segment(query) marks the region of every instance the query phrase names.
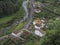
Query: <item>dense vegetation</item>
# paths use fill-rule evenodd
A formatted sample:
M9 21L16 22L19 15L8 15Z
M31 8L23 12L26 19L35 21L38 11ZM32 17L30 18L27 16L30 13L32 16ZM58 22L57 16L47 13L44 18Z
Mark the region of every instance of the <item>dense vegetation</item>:
M24 42L20 40L19 41L16 41L16 43L10 39L6 39L7 40L1 41L0 45L60 45L60 17L59 16L60 16L60 6L59 5L60 3L58 3L59 2L59 0L36 0L36 1L40 1L44 6L42 6L42 11L39 14L36 13L33 15L33 19L36 19L36 18L42 18L43 17L46 18L47 22L46 24L48 25L48 28L43 29L45 30L46 34L44 37L41 38L37 36L30 35L27 37L26 41ZM13 25L13 27L11 28L12 29L7 32L7 34L13 31L15 31L18 30L21 27L25 25L27 21L25 21L23 23L20 23L17 26L16 25L15 26ZM15 4L16 2L14 2L14 0L11 0ZM57 21L56 18L59 18ZM54 10L56 10L55 12ZM22 11L20 10L20 11ZM19 15L18 16L19 17ZM23 13L23 12L22 12ZM18 14L18 13L17 13ZM20 13L19 13L20 14ZM21 42L20 41L21 41Z
M16 12L19 8L20 4L19 5L20 1L18 0L0 0L0 17L7 16L11 14Z
M4 15L1 15L2 16L2 18L0 18L0 30L1 30L1 28L6 27L6 26L11 25L11 22L13 22L14 20L17 20L21 18L24 16L24 9L22 8L22 2L23 2L23 0L17 0L15 1L15 0L11 0L11 3L14 4L13 6L10 7L13 7L13 9L9 7L10 5L6 1L7 5L9 6L5 8L9 8L8 10L11 10L12 13L10 13L5 15L3 12ZM15 8L18 9L18 10L15 11ZM4 7L3 8L7 11L7 9L5 9ZM14 10L14 12L12 12L12 10ZM15 6L14 8L13 6ZM23 10L21 11L21 10ZM14 13L14 12L16 12ZM10 2L9 2L10 3ZM1 4L2 5L2 4ZM9 11L8 12L9 12ZM7 13L7 12L6 12Z
M18 12L17 10L16 13L10 14L9 16L5 16L1 18L0 19L0 36L7 35L5 34L8 33L10 33L15 30L16 27L16 30L18 26L21 26L22 27L19 21L17 25L13 25L12 23L17 21L21 20L21 19L24 15L24 10L22 6L22 4L23 0L19 0L18 2L21 2L17 4L20 5L19 8ZM5 28L10 26L12 28L7 30L7 28ZM6 32L7 33L1 33L4 31ZM22 11L21 12L21 10L22 10ZM9 32L9 30L10 30L10 31Z
M60 21L56 21L56 20L55 21L52 21L52 23L49 23L49 28L46 30L46 33L47 33L45 37L41 38L40 42L41 42L40 45L60 45L60 28L59 27L60 27L60 24L59 23L60 23ZM51 22L51 21L50 22Z
M35 13L34 18L34 19L38 17L40 17L38 18L44 17L48 19L54 18L58 16L60 16L60 8L59 4L60 4L59 2L58 4L59 0L58 1L56 0L37 0L35 1L39 1L43 4L42 9L42 11L38 14ZM44 1L44 2L43 3L43 1Z

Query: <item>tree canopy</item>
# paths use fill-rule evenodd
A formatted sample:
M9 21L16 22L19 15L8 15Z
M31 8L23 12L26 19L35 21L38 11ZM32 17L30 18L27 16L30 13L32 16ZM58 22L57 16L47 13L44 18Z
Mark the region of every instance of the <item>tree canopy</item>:
M8 15L9 15L16 12L19 8L19 5L16 5L20 2L17 0L0 0L0 17L2 17Z

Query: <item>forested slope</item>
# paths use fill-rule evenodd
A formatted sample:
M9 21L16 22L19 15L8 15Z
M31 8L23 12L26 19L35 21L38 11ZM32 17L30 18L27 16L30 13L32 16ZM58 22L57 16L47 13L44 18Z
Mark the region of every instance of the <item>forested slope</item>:
M20 2L19 0L0 0L0 17L3 17L11 14L16 12L17 11L18 11L20 5L17 3L21 3Z

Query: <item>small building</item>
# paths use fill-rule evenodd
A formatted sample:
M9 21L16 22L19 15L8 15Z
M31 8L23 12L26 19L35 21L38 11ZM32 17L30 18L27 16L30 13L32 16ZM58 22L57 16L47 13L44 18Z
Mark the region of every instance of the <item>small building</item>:
M35 34L40 37L44 36L46 34L43 33L39 30L35 30Z
M41 11L41 3L39 2L33 2L33 5L35 13L40 13Z
M41 29L46 25L44 23L46 22L42 19L38 19L40 18L36 19L33 23L33 24L35 28L35 32L34 32L36 35L41 37L45 35L45 32Z
M34 27L36 27L34 28L40 30L41 28L40 27L35 25Z
M34 10L36 13L40 13L42 11L39 9L35 9Z
M33 23L33 25L41 27L44 27L45 25L45 20L37 18Z
M37 7L41 7L41 3L37 1L38 2L33 2L33 6L34 8Z
M33 23L34 25L38 25L36 24L40 25L42 23L40 19L38 17Z
M41 28L44 28L45 24L46 23L42 23L41 26Z

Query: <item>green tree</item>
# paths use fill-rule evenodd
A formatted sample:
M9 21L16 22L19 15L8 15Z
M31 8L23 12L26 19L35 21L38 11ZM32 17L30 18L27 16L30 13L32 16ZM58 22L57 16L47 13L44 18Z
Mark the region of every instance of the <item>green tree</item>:
M60 31L50 30L44 38L40 39L40 45L60 45Z
M6 16L16 12L16 10L17 12L20 6L20 2L17 2L20 0L0 0L0 17Z

